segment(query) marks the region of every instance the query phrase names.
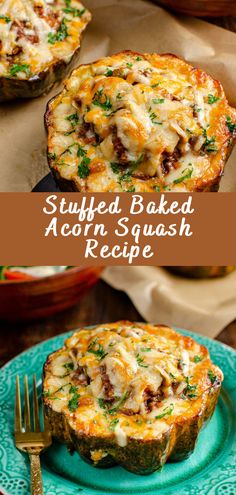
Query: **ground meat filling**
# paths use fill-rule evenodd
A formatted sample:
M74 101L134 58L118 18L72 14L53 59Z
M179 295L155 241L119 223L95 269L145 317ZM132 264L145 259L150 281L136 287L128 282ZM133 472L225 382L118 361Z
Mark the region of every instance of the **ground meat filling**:
M160 402L163 400L164 396L164 395L163 391L159 390L157 391L159 392L154 392L148 387L147 386L143 393L144 399L144 405L147 412L148 413L149 413L156 407L160 406Z
M12 22L11 30L15 30L16 32L16 41L18 41L22 38L24 38L31 42L33 44L37 44L39 41L39 37L34 27L27 21L23 20L21 21L17 19Z
M34 8L35 13L41 18L45 20L50 26L56 30L58 30L58 29L60 25L60 14L49 9L47 9L46 13L42 5L35 5Z
M103 387L105 398L106 401L110 403L112 403L114 400L114 392L113 387L110 381L109 377L106 372L106 368L105 366L101 366L100 368L101 376Z
M74 373L73 374L73 379L77 386L86 386L90 384L90 379L83 367L78 366Z
M10 60L15 57L19 55L23 52L23 48L19 46L15 46L10 54L7 54L7 58Z
M127 152L119 137L117 135L117 131L115 127L112 127L112 138L114 149L120 165L126 165L128 162L127 156Z
M178 161L181 156L181 152L177 147L172 154L171 152L164 151L162 155L163 159L163 160L161 164L161 168L164 176L168 174L173 168L178 168Z

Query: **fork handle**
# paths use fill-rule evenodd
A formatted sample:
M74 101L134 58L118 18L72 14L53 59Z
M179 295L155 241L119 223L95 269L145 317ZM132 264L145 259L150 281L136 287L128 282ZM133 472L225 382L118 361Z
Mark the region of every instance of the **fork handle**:
M29 457L30 457L31 475L31 494L34 495L43 495L43 488L41 471L40 462L40 456L36 454L30 454Z

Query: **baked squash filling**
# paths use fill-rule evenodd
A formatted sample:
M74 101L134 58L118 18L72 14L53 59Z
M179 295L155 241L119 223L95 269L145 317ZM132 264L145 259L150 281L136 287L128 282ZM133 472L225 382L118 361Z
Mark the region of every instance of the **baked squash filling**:
M158 470L168 458L175 460L187 457L193 450L200 428L213 412L223 377L222 372L212 364L207 349L188 337L184 337L168 327L145 324L134 324L125 321L104 325L100 325L92 329L81 329L65 342L65 347L49 356L44 369L43 397L54 436L77 449L81 456L96 465L119 463L129 470L142 474ZM142 446L151 447L150 455L154 456L150 466L150 456L141 460L137 457L131 458L128 454L137 441ZM182 431L189 429L184 447L181 438ZM95 453L99 450L101 458Z
M100 191L128 191L132 192L172 190L179 191L206 190L214 188L223 172L225 162L236 134L236 113L228 105L223 89L220 84L202 71L194 68L185 62L172 55L138 54L130 52L123 52L118 54L78 68L73 71L71 77L66 81L64 90L49 103L46 115L46 123L48 131L48 153L50 165L58 179L66 180L61 187L71 187L79 190Z
M91 18L89 11L77 0L3 0L0 5L0 78L5 78L9 82L1 80L0 99L7 99L14 96L25 96L22 89L22 95L18 94L14 95L13 88L10 84L10 80L18 81L18 88L21 81L27 81L38 76L45 71L49 71L55 64L61 63L60 70L56 75L52 73L46 87L41 87L42 92L48 89L49 81L52 86L53 74L58 81L64 75L63 64L68 65L80 45L80 36Z

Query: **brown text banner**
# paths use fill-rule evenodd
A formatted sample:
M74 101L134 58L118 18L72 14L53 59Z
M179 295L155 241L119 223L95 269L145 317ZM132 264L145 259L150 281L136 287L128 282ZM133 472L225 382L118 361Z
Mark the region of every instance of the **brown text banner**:
M0 197L1 227L0 262L5 265L123 265L128 264L149 265L236 265L236 234L235 229L236 193L170 194L151 193L141 194L108 194L56 193L49 194L41 193L34 194L24 193L2 193Z

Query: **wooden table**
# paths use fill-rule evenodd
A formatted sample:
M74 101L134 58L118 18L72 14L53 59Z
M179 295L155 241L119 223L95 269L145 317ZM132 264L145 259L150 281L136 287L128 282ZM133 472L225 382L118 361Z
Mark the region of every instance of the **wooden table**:
M142 321L142 318L133 305L126 294L122 292L114 290L103 281L99 281L99 283L88 293L81 300L79 304L73 308L64 312L48 318L44 320L18 323L6 323L0 322L0 365L2 365L10 359L26 349L44 340L64 332L72 330L80 326L119 320L124 319L128 319L132 321ZM236 348L236 321L222 331L217 340Z
M231 16L233 17L229 17L211 18L205 18L204 20L208 21L206 22L211 22L217 25L229 30L233 32L236 32L236 16Z

